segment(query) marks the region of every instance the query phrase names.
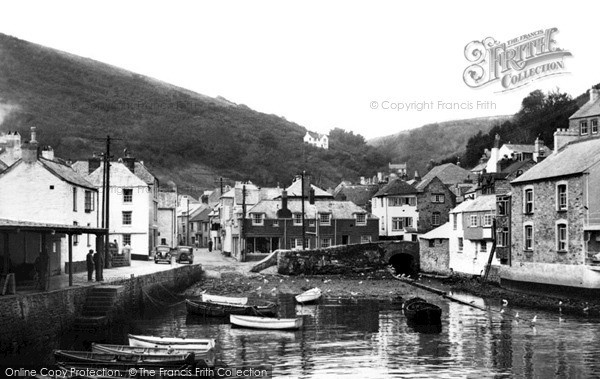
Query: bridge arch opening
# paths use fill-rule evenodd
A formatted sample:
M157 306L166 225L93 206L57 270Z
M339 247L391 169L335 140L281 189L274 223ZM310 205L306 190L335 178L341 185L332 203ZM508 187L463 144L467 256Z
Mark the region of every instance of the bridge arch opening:
M414 257L409 254L400 253L391 256L388 262L394 269L396 275L400 275L404 274L406 276L416 277L417 273L415 265Z

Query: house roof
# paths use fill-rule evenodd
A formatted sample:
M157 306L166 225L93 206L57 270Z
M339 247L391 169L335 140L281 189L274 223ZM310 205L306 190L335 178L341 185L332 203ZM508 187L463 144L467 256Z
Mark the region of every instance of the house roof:
M55 161L49 160L39 157L38 160L45 168L56 176L65 181L72 184L82 187L90 189L96 190L95 186L91 182L87 180L81 175L71 168L70 166L59 163Z
M521 169L529 164L534 164L536 163L532 160L524 160L522 161L518 161L514 162L500 171L503 174L509 175Z
M111 162L110 167L110 187L146 187L147 183L143 181L136 175L129 170L123 163L117 162ZM86 177L91 183L97 187L101 187L103 184L103 165L102 165Z
M424 189L434 177L438 177L444 184L449 185L455 184L462 183L473 175L473 173L455 164L451 163L448 163L433 167L422 179L417 186L418 189Z
M448 239L452 232L453 226L448 222L418 237L421 239Z
M581 174L600 161L600 154L598 154L600 147L600 138L594 138L585 140L572 142L567 145L562 150L552 154L542 161L511 182L513 184L546 179L577 174Z
M158 193L158 208L176 208L177 204L177 193L173 191L164 191L160 190Z
M355 214L365 214L369 220L378 218L350 201L318 200L313 204L309 204L305 201L305 214L307 219L313 219L317 217L318 213L330 213L334 219L353 219ZM281 200L263 200L247 211L248 214L253 213L264 213L268 219L277 219L277 212L281 207ZM298 199L288 199L288 209L293 213L302 213L302 201Z
M207 221L209 220L209 216L213 209L204 203L203 206L199 207L195 214L191 215L191 217L190 221L194 222L201 221Z
M335 194L334 198L337 200L342 200L342 197L345 197L345 200L350 201L360 206L363 206L369 203L373 196L379 189L379 185L351 185L343 187Z
M487 161L485 162L480 163L474 167L469 171L473 172L478 172L484 170L487 166Z
M314 133L316 132L307 131L307 134L313 138L316 139L321 139L322 137L326 137L328 136L324 134Z
M0 160L0 172L1 172L8 168L8 165L4 163L4 162Z
M449 212L451 213L455 213L472 212L483 211L496 210L496 195L483 195L471 200L467 200L461 203Z
M147 184L151 185L155 183L154 182L156 178L142 162L136 161L134 165L134 174L137 176Z
M398 178L393 180L387 184L376 193L375 193L374 197L378 197L398 195L409 194L415 194L419 191L413 186L402 180Z
M286 190L289 197L302 197L302 180L295 180ZM315 192L315 197L324 197L333 198L333 195L326 191L312 184L310 186ZM303 196L307 197L310 195L306 192Z
M72 233L77 234L81 233L100 234L106 234L107 229L81 225L43 223L24 221L20 221L5 219L0 219L0 230L9 230L32 231L52 231L60 233Z
M589 101L579 108L574 114L569 117L569 119L574 119L587 117L596 116L600 115L600 96L594 102Z

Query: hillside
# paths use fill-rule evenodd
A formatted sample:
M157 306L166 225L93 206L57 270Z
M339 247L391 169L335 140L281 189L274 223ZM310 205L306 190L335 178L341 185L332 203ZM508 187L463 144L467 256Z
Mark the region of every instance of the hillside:
M426 166L431 159L438 162L448 159L455 163L457 158L463 156L469 138L481 132L486 133L495 126L511 119L511 116L496 116L443 122L425 125L419 128L401 132L393 135L372 139L366 142L372 146L377 147L384 156L390 157L391 161L395 163L407 162L410 176L417 170L423 176L426 172Z
M57 156L72 159L86 159L91 153L104 151L104 138L108 135L114 138L115 158L126 148L150 167L164 181L173 180L185 191L196 194L207 188L215 188L218 176L232 180L251 180L260 185L289 184L293 176L305 169L323 187L335 186L343 178L356 178L384 166L389 159L366 144L362 137L337 129L330 133L330 149L325 151L303 145L302 141L306 128L275 115L261 113L221 98L212 98L93 60L76 56L0 34L0 131L17 130L23 135L28 135L29 126L37 126L40 143L53 146Z

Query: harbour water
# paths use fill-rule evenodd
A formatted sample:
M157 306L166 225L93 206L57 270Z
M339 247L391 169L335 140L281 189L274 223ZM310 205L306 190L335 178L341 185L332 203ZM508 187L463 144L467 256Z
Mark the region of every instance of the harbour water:
M487 378L583 378L600 377L600 320L513 308L500 304L489 304L478 298L466 298L476 304L490 308L485 311L453 302L434 295L427 299L443 308L441 328L416 329L407 324L400 303L389 300L355 299L324 299L317 305L298 306L290 295L279 295L280 316L301 315L304 319L303 329L294 332L249 330L231 327L226 320L188 316L184 304L179 303L172 306L148 307L124 325L115 325L102 334L66 333L62 339L50 343L34 354L43 362L52 365L51 350L59 346L64 349L85 349L92 342L126 343L126 333L202 338L217 338L217 366L250 366L273 365L273 377L294 378L463 378L468 377ZM536 323L530 322L537 314Z

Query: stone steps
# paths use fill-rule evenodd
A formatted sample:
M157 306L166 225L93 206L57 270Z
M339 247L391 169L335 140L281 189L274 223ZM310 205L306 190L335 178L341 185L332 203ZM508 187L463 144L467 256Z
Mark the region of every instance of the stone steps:
M114 304L118 294L122 288L122 286L101 285L91 289L87 296L80 316L76 318L73 328L77 330L92 330L100 328L107 324L110 314L114 308Z

